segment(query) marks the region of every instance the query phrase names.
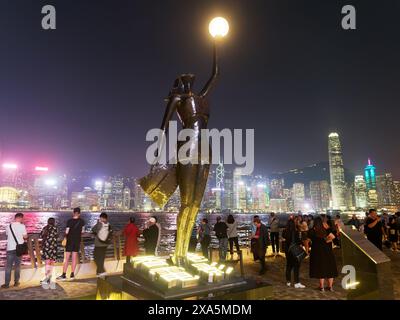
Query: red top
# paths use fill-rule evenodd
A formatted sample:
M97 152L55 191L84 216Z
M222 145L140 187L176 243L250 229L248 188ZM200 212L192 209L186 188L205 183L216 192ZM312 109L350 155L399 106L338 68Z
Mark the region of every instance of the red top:
M260 229L262 228L258 227L257 227L255 235L255 238L259 238L260 234Z
M140 232L137 226L133 223L130 223L124 228L123 233L125 237L125 241L124 254L127 256L135 256L139 253L138 239Z

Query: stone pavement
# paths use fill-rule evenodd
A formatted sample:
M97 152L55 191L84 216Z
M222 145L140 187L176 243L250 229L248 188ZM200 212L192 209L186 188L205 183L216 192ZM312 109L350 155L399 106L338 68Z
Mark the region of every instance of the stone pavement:
M94 297L97 285L97 278L92 279L87 279L70 281L58 282L55 290L46 290L39 286L33 286L29 287L23 286L16 288L11 287L8 289L0 289L0 300L55 300L76 299L80 299L88 297Z
M252 255L247 249L243 250L244 266L246 276L250 276L258 279L262 278L267 282L273 285L273 300L341 300L346 299L346 295L345 290L341 288L341 283L342 275L340 274L341 266L341 253L339 248L334 250L337 262L339 277L335 279L334 286L334 292L321 292L317 289L319 284L318 279L310 279L308 274L309 270L309 259L303 260L300 270L300 281L307 287L303 289L296 289L292 286L287 288L285 274L286 261L283 254L275 258L275 257L268 256L266 260L267 270L266 274L261 277L258 274L260 267L258 262L254 262ZM269 250L267 254L270 255L271 251Z

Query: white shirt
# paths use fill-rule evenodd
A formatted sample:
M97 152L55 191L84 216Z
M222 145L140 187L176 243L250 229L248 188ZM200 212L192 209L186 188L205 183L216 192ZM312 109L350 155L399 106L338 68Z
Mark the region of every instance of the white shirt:
M23 244L24 242L24 238L27 234L26 228L25 225L19 222L13 222L12 224L12 228L16 238L17 239L19 244ZM7 251L11 251L16 250L16 243L14 239L13 235L10 229L10 225L7 225L6 229L7 241Z

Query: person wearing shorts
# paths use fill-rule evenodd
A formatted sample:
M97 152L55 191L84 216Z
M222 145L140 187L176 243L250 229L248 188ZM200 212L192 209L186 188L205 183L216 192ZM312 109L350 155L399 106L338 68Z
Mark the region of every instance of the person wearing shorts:
M65 257L63 268L63 274L56 279L61 281L66 280L66 273L68 268L70 257L72 256L71 272L70 277L72 281L75 277L75 272L76 266L78 262L81 240L81 234L83 233L85 224L84 220L80 218L80 208L75 208L73 211L73 219L68 220L65 234L66 234L66 238Z

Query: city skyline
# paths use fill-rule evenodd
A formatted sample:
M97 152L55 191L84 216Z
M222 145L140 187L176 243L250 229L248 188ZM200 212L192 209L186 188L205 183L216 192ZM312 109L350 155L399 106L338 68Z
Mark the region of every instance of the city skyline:
M391 1L380 4L381 10L376 10L375 4L363 2L356 7L361 17L356 32L341 30L341 3L309 0L307 5L285 1L204 1L193 3L161 3L156 9L148 2L98 1L83 0L76 4L54 0L58 18L57 31L43 31L40 26L40 11L45 1L28 2L18 0L0 3L0 19L6 23L0 34L8 49L0 52L0 81L1 93L0 143L5 161L14 161L29 166L37 163L54 168L90 168L95 172L139 176L147 170L145 133L150 129L161 126L152 116L165 112L164 100L177 74L192 71L197 77L195 88L206 78L211 67L211 46L206 29L210 17L222 12L232 23L228 41L221 47L221 81L218 91L214 92L210 128L255 128L256 171L277 172L306 165L326 159L325 136L333 131L339 132L344 141L346 167L355 172L368 157L398 177L400 172L396 162L400 151L381 142L392 140L396 135L399 94L397 77L399 45L395 25L398 3ZM375 119L384 119L384 130L378 128ZM232 111L228 120L223 114L226 110ZM113 15L109 14L110 5L114 8Z
M323 212L327 210L363 210L367 208L378 208L395 211L400 209L400 181L394 179L392 173L385 170L379 171L369 157L362 175L353 174L345 169L340 137L336 131L327 136L327 150L329 161L318 163L302 168L293 169L284 173L268 175L250 174L240 167L226 166L221 162L216 166L212 166L202 203L202 210L206 212L231 212ZM178 189L164 208L159 207L144 193L138 182L138 177L118 175L90 175L87 171L76 175L56 174L50 168L39 165L24 171L15 163L2 163L0 175L0 208L63 209L80 206L83 210L97 211L102 210L142 210L147 211L158 210L177 211L179 206L179 192Z

